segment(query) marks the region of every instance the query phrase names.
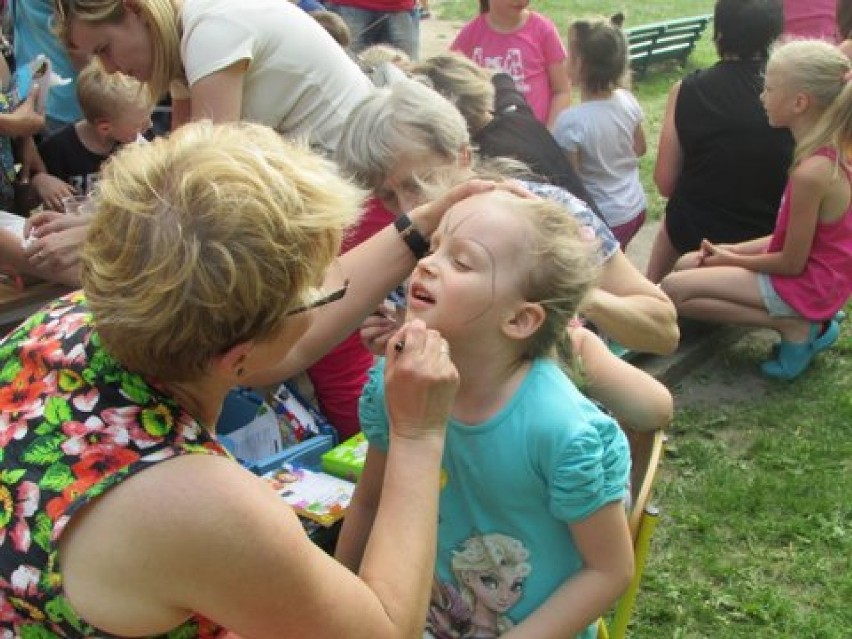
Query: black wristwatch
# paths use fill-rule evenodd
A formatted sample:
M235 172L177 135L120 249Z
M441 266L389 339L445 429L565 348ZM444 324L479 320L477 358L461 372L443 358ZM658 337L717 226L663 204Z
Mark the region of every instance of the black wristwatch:
M401 238L407 245L417 260L421 259L427 255L429 251L429 243L413 224L407 214L403 214L396 219L394 225Z

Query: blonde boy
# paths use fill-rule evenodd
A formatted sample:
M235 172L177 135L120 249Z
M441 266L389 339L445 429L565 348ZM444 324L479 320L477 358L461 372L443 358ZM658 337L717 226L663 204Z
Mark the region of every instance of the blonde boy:
M118 73L108 74L95 59L78 74L77 95L84 118L63 128L38 145L48 175L38 174L31 179L44 202L48 203L56 200L54 191L64 185L48 178L52 175L72 187L79 194L88 194L97 181L101 165L120 145L136 141L152 126L151 117L153 106L147 93L136 79Z

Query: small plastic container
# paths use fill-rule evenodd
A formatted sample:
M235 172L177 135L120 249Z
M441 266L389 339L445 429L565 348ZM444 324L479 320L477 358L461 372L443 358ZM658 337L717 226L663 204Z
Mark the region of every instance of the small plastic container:
M295 389L292 385L284 383L287 395L300 404L316 425L317 433L272 455L257 459L238 459L242 465L257 474L261 475L276 469L287 463L296 465L312 470L321 470L321 456L338 444L337 432L319 411L308 403ZM236 388L229 393L224 403L217 426L217 436L221 444L233 452L233 441L229 437L233 432L253 421L264 407L273 412L273 408L266 404L262 396L253 390L246 388Z

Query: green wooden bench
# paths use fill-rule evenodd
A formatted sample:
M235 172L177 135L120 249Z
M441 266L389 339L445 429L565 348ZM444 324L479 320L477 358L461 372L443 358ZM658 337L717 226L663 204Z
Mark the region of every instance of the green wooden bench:
M628 43L630 65L636 77L641 77L648 71L649 65L668 60L677 60L681 65L685 64L688 57L695 47L697 41L712 19L712 15L701 15L623 29Z

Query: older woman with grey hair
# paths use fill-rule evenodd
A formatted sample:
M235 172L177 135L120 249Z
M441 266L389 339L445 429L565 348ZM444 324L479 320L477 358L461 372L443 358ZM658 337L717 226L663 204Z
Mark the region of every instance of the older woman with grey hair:
M435 91L416 81L406 80L377 91L357 105L348 118L336 151L336 160L343 170L373 192L389 209L399 212L409 210L424 199L424 187L439 175L459 179L476 174L478 170L466 122L456 107ZM601 280L581 306L581 314L603 333L625 347L636 351L669 354L677 348L679 337L674 306L667 296L642 275L625 256L609 229L582 201L559 187L521 179L521 184L535 195L560 201L581 224L592 229L600 244L600 256L603 266ZM374 317L370 329L373 334L381 334L391 328L390 321Z

